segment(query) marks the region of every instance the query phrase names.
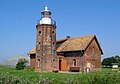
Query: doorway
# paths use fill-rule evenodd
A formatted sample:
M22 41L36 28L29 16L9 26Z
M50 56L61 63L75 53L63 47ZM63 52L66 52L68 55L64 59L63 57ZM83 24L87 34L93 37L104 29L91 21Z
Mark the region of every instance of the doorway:
M68 70L68 61L65 59L59 59L59 70L66 71Z
M60 58L59 63L59 70L61 70L61 62L62 60Z

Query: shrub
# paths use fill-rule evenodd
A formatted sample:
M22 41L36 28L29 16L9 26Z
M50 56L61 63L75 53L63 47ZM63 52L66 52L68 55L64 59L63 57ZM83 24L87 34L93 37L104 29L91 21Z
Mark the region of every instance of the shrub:
M26 67L26 63L28 63L28 60L24 59L19 59L17 64L16 65L16 69L18 70L22 70Z

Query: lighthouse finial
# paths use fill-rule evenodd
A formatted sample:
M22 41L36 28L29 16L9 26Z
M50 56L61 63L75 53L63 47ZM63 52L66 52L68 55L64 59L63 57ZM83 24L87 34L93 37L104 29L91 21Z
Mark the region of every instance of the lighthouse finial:
M45 10L48 10L48 7L46 3Z

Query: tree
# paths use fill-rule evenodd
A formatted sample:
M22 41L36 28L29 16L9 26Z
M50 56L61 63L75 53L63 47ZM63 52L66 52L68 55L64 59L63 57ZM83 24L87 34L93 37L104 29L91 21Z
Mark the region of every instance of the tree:
M103 59L102 64L103 65L105 65L107 67L109 64L109 60L110 59L107 58Z
M118 63L118 61L114 58L116 57L111 57L103 59L102 64L103 65L107 66L106 67L110 66L111 68L112 64L110 63Z
M117 54L115 57L115 58L120 65L120 58Z
M16 65L16 69L19 70L23 70L26 66L26 65L28 62L28 60L24 59L19 59L17 64Z
M115 58L117 61L118 64L119 62L119 68L120 66L120 56L116 55Z

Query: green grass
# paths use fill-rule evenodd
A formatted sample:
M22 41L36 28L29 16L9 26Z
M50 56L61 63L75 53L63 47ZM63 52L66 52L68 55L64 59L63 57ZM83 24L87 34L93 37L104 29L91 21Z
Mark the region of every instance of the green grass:
M40 73L32 71L20 70L16 70L15 68L1 67L0 68L0 84L120 84L120 71L114 71L109 68L101 68L103 69L99 72L94 72L83 74L85 73L81 74L71 74L55 73L50 72L46 73Z

